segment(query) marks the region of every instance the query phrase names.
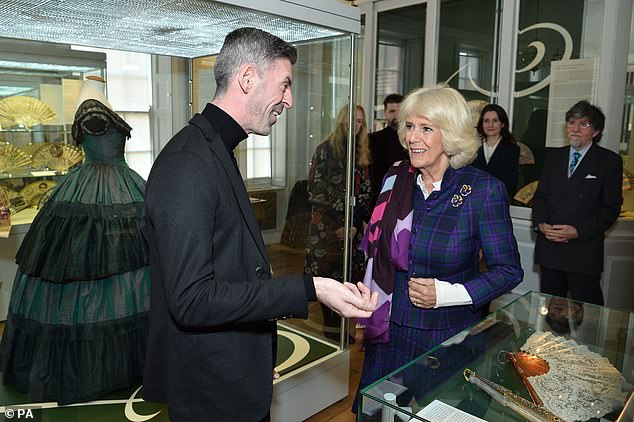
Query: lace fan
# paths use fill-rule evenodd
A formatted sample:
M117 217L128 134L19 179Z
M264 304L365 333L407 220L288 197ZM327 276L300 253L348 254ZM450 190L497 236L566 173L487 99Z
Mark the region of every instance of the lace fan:
M0 118L13 122L13 125L18 125L30 128L35 125L54 119L56 114L47 104L35 98L26 96L13 96L0 100Z
M566 420L587 420L591 418L599 418L614 410L613 402L623 405L627 395L620 387L625 380L617 369L607 359L570 339L554 335L550 332L537 331L528 339L519 352L506 354L507 361L511 362L526 385L535 403L543 406L549 411Z
M11 144L0 144L0 173L7 173L14 170L27 166L31 163L31 158L25 153Z
M66 144L54 142L55 143L46 143L34 152L32 156L33 166L44 166L50 169L62 172L79 163L83 160L84 154L80 148Z

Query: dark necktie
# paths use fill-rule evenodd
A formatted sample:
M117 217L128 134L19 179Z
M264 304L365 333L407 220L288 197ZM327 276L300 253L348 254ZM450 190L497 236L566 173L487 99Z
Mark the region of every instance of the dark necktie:
M581 156L581 153L577 152L572 153L572 157L570 163L570 175L571 177L578 163Z

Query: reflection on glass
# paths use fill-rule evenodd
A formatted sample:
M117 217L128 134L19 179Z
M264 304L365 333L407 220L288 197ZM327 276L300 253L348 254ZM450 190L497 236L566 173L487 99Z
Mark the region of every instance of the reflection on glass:
M469 0L445 0L441 2L440 15L440 35L438 50L438 73L437 78L438 82L446 81L453 87L459 90L467 100L484 100L490 103L491 91L495 91L497 83L496 63L498 56L497 51L499 39L499 20L497 10L498 0L485 0L476 2Z
M421 86L423 82L423 70L425 57L424 41L427 4L420 4L412 6L391 10L378 13L377 57L376 70L375 111L375 130L383 129L383 99L388 95L393 93L406 94L410 91Z
M515 95L512 127L514 132L520 135L520 141L530 148L534 156L535 164L520 166L520 175L518 183L518 191L532 189L531 184L538 180L546 151L546 134L548 122L548 107L550 91L549 80L552 62L564 59L594 58L599 53L594 47L601 35L602 8L594 7L592 16L585 16L584 8L575 0L565 0L555 3L544 0L521 0L520 6L518 30L515 84ZM529 200L520 205L531 205Z
M545 317L545 320L549 327L555 332L559 334L566 334L576 330L580 326L583 321L584 312L583 303L569 300L565 298L553 297L549 300L547 307L547 313Z
M634 121L634 42L630 42L629 49L626 80L623 119L620 146L620 150L623 160L624 175L623 184L623 197L622 214L630 217L634 217L634 190L631 188L634 183L634 160L632 160L632 128ZM633 11L630 39L634 39L634 13Z
M293 88L294 106L285 113L285 120L279 121L271 137L271 159L273 180L283 172L285 183L251 192L251 196L259 195L268 189L277 193L266 203L254 204L254 208L261 207L276 213L276 230L264 230L263 234L266 241L272 266L276 276L294 272L303 274L305 267L307 244L311 219L312 205L309 200L309 172L312 158L318 146L332 130L338 111L349 102L351 43L349 36L298 44L298 61L293 70ZM299 319L284 322L318 338L324 338L324 314L318 302L309 303L309 316L307 320ZM338 280L343 272L344 252L341 247L331 255L331 272L322 275L335 275ZM345 199L345 178L340 178L336 198L327 199L332 203L337 203L344 207ZM335 326L333 340L339 343L342 321L337 315L329 324ZM339 158L344 169L347 158L347 146ZM332 233L328 233L328 240L339 240ZM271 204L273 200L277 201L275 207ZM258 165L258 161L254 159L254 165ZM344 208L339 210L343 216ZM347 126L347 115L344 120Z
M340 281L345 280L343 251L346 231L345 225L346 173L346 150L348 143L348 122L349 108L347 104L339 110L332 130L323 142L318 145L311 161L307 187L308 197L312 210L306 245L305 272L312 275L333 278ZM364 272L365 254L357 248L364 234L364 225L369 222L371 190L369 171L369 145L365 112L361 106L357 106L355 114L355 129L356 163L354 172L353 189L355 204L351 234L352 238L351 247L350 276L347 281L356 282L362 281ZM336 341L340 338L341 325L339 316L324 305L321 306L325 336Z

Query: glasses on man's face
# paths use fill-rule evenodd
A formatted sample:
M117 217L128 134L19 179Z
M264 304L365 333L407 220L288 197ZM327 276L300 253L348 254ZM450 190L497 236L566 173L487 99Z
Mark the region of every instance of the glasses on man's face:
M582 121L576 120L570 120L566 121L566 126L569 128L573 128L577 126L577 125L585 129L590 128L592 127L592 123L586 120Z

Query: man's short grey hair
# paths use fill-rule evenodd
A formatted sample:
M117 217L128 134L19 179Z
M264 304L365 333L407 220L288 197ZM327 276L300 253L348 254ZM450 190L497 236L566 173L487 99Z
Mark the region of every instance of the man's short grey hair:
M266 71L271 64L279 59L288 59L292 65L297 61L297 52L295 47L276 36L256 28L246 27L234 30L227 35L220 52L217 57L214 69L214 74L217 87L215 97L222 96L227 90L233 77L240 67L249 62L255 66L256 71Z
M399 137L402 145L409 150L405 137L407 120L409 116L426 118L439 127L442 135L442 143L444 151L449 157L449 161L452 168L456 169L466 166L474 160L481 143L474 128L470 110L463 96L456 90L446 85L441 84L436 86L419 88L408 94L401 104L399 115Z

